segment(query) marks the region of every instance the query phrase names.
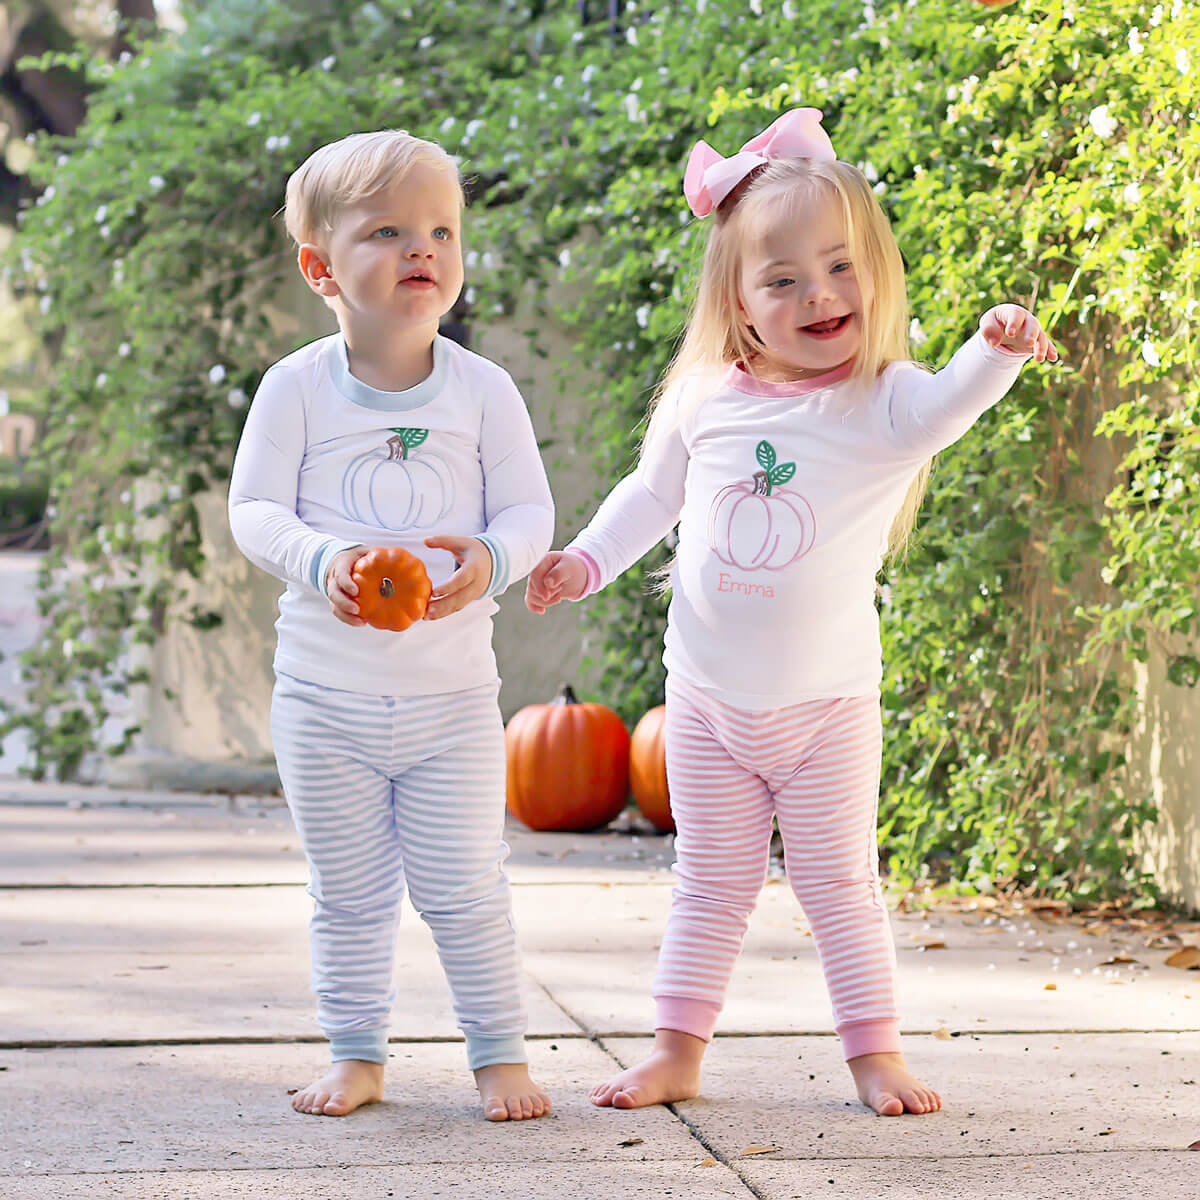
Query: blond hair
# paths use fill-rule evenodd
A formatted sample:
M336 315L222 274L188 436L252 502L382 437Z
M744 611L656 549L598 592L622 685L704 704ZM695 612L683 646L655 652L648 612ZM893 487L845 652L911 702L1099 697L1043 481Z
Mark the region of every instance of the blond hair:
M464 200L457 165L443 147L400 130L381 130L351 135L318 148L288 179L284 209L286 228L297 245L320 241L323 234L330 232L338 212L400 181L418 163L446 170L458 187L460 205Z
M715 210L698 286L683 338L652 401L646 442L660 432L655 418L663 395L679 386L686 377L738 362L750 362L761 348L740 316L740 280L743 251L748 239L778 212L793 213L816 194L831 196L839 206L847 244L847 255L858 273L862 295L862 343L850 379L861 387L869 386L890 362L910 360L908 337L908 308L902 257L890 225L868 181L856 167L840 161L820 162L809 159L780 159L760 167L728 195ZM889 532L889 552L902 551L913 529L930 470L927 462L914 480Z

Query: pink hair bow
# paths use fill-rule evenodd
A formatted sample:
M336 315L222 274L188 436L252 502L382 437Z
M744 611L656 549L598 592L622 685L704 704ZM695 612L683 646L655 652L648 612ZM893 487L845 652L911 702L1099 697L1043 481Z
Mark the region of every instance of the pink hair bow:
M819 161L835 161L836 154L829 138L820 123L822 112L814 108L797 108L783 114L765 130L745 143L737 154L725 159L701 139L692 150L685 173L684 192L692 212L699 218L707 216L751 171L770 160L785 158L809 158Z

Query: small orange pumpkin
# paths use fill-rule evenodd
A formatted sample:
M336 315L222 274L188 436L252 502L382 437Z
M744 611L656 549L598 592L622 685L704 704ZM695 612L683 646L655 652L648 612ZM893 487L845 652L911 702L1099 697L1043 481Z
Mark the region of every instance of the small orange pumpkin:
M630 749L630 785L636 804L643 815L661 832L675 832L675 824L670 808L665 756L665 705L659 705L646 713L639 721L632 735Z
M506 729L507 781L507 810L531 830L584 832L607 824L624 808L629 790L629 734L617 713L597 703L579 703L569 685L564 685L554 703L526 706L511 717Z
M359 608L359 615L373 627L391 631L404 631L424 616L432 590L432 585L422 561L405 549L375 547L359 557L352 568L352 576L360 591L354 598Z

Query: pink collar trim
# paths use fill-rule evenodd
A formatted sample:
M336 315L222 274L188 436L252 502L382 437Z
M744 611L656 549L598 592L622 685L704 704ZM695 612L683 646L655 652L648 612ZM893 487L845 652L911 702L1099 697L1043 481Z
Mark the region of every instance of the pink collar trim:
M736 390L745 394L763 397L783 397L809 394L824 389L849 377L853 369L853 363L849 361L834 369L814 377L787 382L774 382L761 380L748 373L738 361L730 365L725 381Z

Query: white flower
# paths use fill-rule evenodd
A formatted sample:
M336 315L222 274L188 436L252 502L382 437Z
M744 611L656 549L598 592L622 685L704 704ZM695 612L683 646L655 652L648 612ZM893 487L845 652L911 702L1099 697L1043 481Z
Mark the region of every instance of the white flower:
M440 126L440 130L443 134L448 132L453 129L456 123L456 119L452 116L451 116L444 119Z
M428 49L435 44L435 38L431 35L426 35L419 40L418 44L418 48L423 50Z
M73 658L75 647L74 639L68 638L63 641L62 646L63 656L68 659Z
M762 0L748 0L748 6L755 16L762 16Z
M885 181L880 181L875 183L872 190L877 195L884 195L887 189L887 185Z
M638 46L638 38L636 26L631 25L626 31L625 36L627 43L632 46Z
M635 315L638 326L643 329L647 328L649 319L650 309L649 305L642 305L636 311Z
M122 342L118 348L118 355L121 357L127 357L131 351L131 345L127 342Z
M474 303L476 298L476 289L473 287L468 287L464 293L464 299L467 305L470 305Z
M1132 182L1125 187L1123 191L1123 197L1126 204L1133 206L1139 203L1141 196L1140 188L1138 182Z
M1154 344L1149 339L1142 343L1141 350L1141 354L1144 361L1151 367L1158 367L1160 364L1160 358L1157 350Z
M869 182L874 183L878 181L879 177L878 173L873 164L868 161L863 168L863 173L865 177Z
M226 369L223 364L217 363L212 366L208 372L208 378L211 384L218 385L226 378Z
M106 223L99 228L99 233L102 237L107 239L110 235L110 226Z
M0 389L0 416L8 415L9 410L9 397L8 392L4 389Z
M327 72L333 68L336 63L336 56L330 55L321 60L320 67Z
M183 496L183 490L180 484L174 483L168 486L166 490L167 498L172 501L179 501Z
M95 386L98 388L102 388L106 385L108 377L106 373L100 371L95 378Z
M641 111L637 96L632 93L625 96L622 103L628 118L631 122L638 122L641 118Z
M1137 27L1132 27L1128 33L1128 40L1130 53L1134 56L1140 55L1144 49L1144 45L1141 32Z
M50 311L51 305L51 299L49 295L43 295L40 300L39 303L40 312L45 315Z
M469 268L476 266L479 260L479 256L477 251L472 250L467 252L465 259L465 265Z
M106 219L108 210L106 205L102 205L95 211L94 219L96 224L103 224Z
M1157 4L1152 11L1149 21L1150 27L1158 27L1162 21L1164 12L1162 4Z
M863 10L863 20L866 26L872 26L876 18L876 12L872 4L868 3Z
M781 10L783 17L787 20L793 20L797 17L797 12L795 7L791 0L784 0Z
M918 318L914 317L910 322L909 337L913 345L920 345L927 341L928 336L921 326Z
M486 251L482 254L481 261L481 265L484 270L491 270L495 265L495 259L493 255L490 251Z
M119 494L119 499L122 504L127 505L131 503L132 498L132 494L128 489Z
M161 176L156 174L150 177L148 184L152 191L156 192L162 189L165 185L165 179Z
M251 127L257 126L262 121L262 114L256 111L256 112L251 113L247 120L247 125Z
M569 248L565 248L560 251L558 258L558 261L561 268L565 269L570 267L571 257Z
M39 202L48 202L53 199L56 193L56 189L53 185L49 185L43 192Z
M468 140L474 137L479 130L483 127L483 121L479 119L475 119L467 123L464 134L464 139Z
M1089 113L1088 121L1094 133L1099 137L1105 139L1109 138L1115 133L1118 126L1116 121L1110 114L1107 105L1102 105L1095 108Z
M1191 63L1189 52L1186 48L1181 48L1176 52L1175 59L1175 65L1181 74L1186 75L1190 73Z
M244 390L239 387L235 387L229 391L227 398L228 403L230 407L236 410L240 409L245 406L247 399L247 395Z
M582 72L580 77L583 84L588 84L595 75L597 71L597 67L593 64L589 63Z

